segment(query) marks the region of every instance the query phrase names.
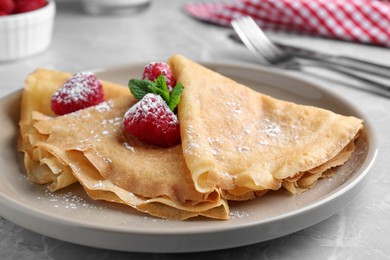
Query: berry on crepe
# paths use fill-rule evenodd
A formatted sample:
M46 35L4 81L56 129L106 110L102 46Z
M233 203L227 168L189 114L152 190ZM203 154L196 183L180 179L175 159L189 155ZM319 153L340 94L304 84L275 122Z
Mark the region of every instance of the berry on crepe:
M180 128L178 118L159 95L151 93L148 93L138 102L127 111L124 117L124 129L129 133L135 136L140 140L147 143L165 147L169 147L174 146L180 143Z
M145 66L143 73L142 79L147 79L154 82L160 75L164 75L166 83L170 92L171 92L174 87L176 84L176 80L169 65L167 63L163 62L151 62Z
M62 115L74 112L81 109L96 105L104 101L104 96L103 87L100 81L96 77L93 73L89 72L78 72L73 75L67 82L52 95L51 104L51 108L54 113L58 115Z
M139 101L125 113L124 120L124 129L126 131L145 143L165 147L175 146L181 142L179 122L175 110L180 101L181 94L184 88L181 83L176 83L175 77L169 82L175 82L175 85L170 92L166 79L166 75L160 74L152 81L148 79L130 79L129 86L131 92Z

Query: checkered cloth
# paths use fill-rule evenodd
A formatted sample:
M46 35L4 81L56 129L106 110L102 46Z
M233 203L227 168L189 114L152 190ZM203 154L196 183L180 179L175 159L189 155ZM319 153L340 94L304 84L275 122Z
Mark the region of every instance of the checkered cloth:
M300 33L363 43L372 44L390 47L390 0L233 0L235 1L215 2L188 3L184 5L185 12L194 17L201 20L225 26L229 26L232 19L247 15L252 16L262 29Z

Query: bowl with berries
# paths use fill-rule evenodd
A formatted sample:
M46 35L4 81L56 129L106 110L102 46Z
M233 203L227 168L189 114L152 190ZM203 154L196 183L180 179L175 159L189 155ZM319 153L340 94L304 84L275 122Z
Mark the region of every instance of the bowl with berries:
M16 60L36 54L46 49L50 46L54 21L55 11L55 4L54 0L0 0L0 62Z

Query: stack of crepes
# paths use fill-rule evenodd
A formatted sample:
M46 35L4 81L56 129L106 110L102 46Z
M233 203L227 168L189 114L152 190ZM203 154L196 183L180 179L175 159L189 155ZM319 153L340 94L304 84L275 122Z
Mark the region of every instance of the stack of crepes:
M71 75L67 73L38 69L28 77L22 97L21 108L19 148L24 154L24 163L28 177L35 183L48 184L48 188L54 192L78 181L92 199L124 204L151 215L171 219L186 219L197 216L204 216L217 219L229 219L228 200L248 200L262 195L269 190L278 190L283 187L295 195L314 186L318 179L326 175L329 169L343 164L349 159L354 149L354 144L363 127L362 120L351 116L339 115L324 109L282 101L257 92L180 55L174 55L168 61L177 80L185 86L178 110L181 132L182 144L167 149L146 144L124 132L122 122L124 113L137 102L131 95L128 88L103 81L106 102L63 116L55 116L50 109L51 96Z

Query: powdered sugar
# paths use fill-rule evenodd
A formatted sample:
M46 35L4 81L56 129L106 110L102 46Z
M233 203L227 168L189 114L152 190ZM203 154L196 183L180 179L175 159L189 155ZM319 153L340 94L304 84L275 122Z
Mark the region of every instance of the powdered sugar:
M258 132L264 133L269 136L271 137L275 137L279 135L281 133L281 129L280 126L266 118L266 119L263 120L263 128L259 129Z
M108 102L103 102L95 106L95 109L100 112L105 112L110 110L110 104L109 106Z
M178 120L176 116L172 113L167 105L160 95L149 93L144 96L142 100L130 108L125 114L124 118L130 119L131 121L135 121L142 120L148 118L153 118L157 120L163 120L171 124L177 124Z
M199 143L196 142L196 140L200 138L200 134L195 131L193 126L192 125L188 125L186 129L186 132L188 136L188 141L186 147L183 148L185 148L185 152L192 155L196 155L198 154L197 149L198 148L200 147ZM219 150L215 149L211 152L215 155L218 151Z
M114 126L122 124L123 118L121 117L114 117L116 118L105 119L100 122L101 125L116 125Z
M128 143L126 142L123 143L123 144L125 148L133 152L135 152L135 148Z
M251 150L251 148L247 146L242 146L235 148L238 150L236 151L242 152L246 152Z
M244 112L241 109L242 107L240 102L236 100L234 101L228 101L233 98L229 96L230 97L224 97L228 100L226 101L225 102L226 107L227 106L230 111L231 116L236 119L239 119L241 114Z
M48 190L45 190L44 197L49 201L47 202L51 203L54 208L62 208L70 210L76 210L81 207L87 209L103 209L103 207L99 207L94 204L89 203L83 198L71 192L63 193L55 193ZM39 195L36 199L41 200L42 199Z
M231 211L229 214L232 219L236 219L245 218L249 217L250 215L248 212L244 211L234 210L236 211Z
M297 142L300 136L298 129L292 122L281 124L276 123L268 118L264 118L259 128L256 132L259 135L260 139L258 143L261 145L271 145L275 143L281 144L282 143L292 143ZM288 130L288 132L285 131Z
M94 187L92 188L97 189L104 189L106 187L105 183L101 180L100 180L92 186Z
M224 120L234 122L234 127L227 127L218 131L214 130L207 133L206 128L206 136L201 136L197 127L203 127L190 125L186 126L186 139L184 149L185 153L192 156L201 156L200 151L206 158L209 154L203 154L209 150L211 155L218 160L224 160L226 152L234 154L239 153L249 155L276 145L284 144L293 144L299 141L300 136L299 129L294 122L290 121L285 123L280 123L278 119L274 119L265 115L258 115L257 118L249 118L248 121L242 121L249 117L243 114L245 110L238 110L237 106L240 102L224 102L230 109L230 113L226 113ZM200 149L200 144L202 144L203 140L207 140L208 147ZM231 149L223 152L220 148L226 146L231 146ZM236 119L237 115L243 115L242 119Z

